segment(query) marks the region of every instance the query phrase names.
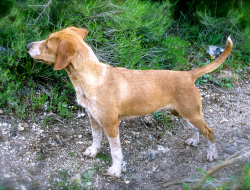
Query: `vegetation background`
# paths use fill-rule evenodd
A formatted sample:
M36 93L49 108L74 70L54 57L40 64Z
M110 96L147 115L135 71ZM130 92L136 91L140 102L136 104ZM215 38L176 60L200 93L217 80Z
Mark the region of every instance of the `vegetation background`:
M250 63L250 28L249 23L250 1L233 1L213 0L209 1L187 0L154 0L150 1L142 0L77 0L73 1L59 0L2 0L1 4L0 21L0 84L0 106L8 113L15 112L19 118L25 119L28 115L27 110L41 110L59 112L62 117L70 117L72 110L77 108L74 101L74 90L64 70L54 72L52 68L37 62L28 57L24 47L29 42L44 39L52 32L57 31L69 26L83 27L88 29L89 34L86 40L94 50L101 62L108 63L114 66L120 66L132 69L163 69L188 70L205 64L211 60L206 51L209 45L224 46L227 38L230 34L234 42L234 49L230 57L223 65L223 69L229 69L233 72L242 75ZM198 79L197 83L211 82L229 87L232 79L217 80L208 74Z
M195 0L75 0L2 0L0 4L0 108L7 114L14 113L21 119L27 119L32 111L52 112L57 113L63 118L72 117L72 113L78 108L75 102L75 92L65 71L53 71L53 68L35 61L26 54L25 43L44 39L52 32L58 31L69 26L83 27L88 29L89 33L85 40L92 48L101 62L107 63L116 67L120 66L132 69L160 69L187 70L204 65L211 61L210 55L206 52L209 45L224 47L227 38L230 34L235 44L231 55L219 69L228 70L243 78L249 69L250 61L250 2L246 0L237 0L233 1L221 0L200 1ZM232 88L233 78L227 78L217 79L210 74L206 74L197 80L198 84L211 83Z

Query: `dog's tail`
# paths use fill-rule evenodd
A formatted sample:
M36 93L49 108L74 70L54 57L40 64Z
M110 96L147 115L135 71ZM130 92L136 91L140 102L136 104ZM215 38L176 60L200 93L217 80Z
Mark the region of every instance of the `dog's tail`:
M229 55L232 49L233 45L233 43L230 37L230 35L227 40L227 43L225 49L221 55L215 60L211 63L208 63L210 64L204 66L190 71L193 77L193 80L197 80L196 79L204 74L208 73L213 71L221 65Z

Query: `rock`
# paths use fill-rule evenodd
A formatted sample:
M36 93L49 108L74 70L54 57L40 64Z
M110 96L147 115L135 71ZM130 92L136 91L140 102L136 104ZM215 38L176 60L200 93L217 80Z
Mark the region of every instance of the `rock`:
M3 111L1 108L0 110L0 115L5 113Z
M77 174L69 179L69 180L71 183L76 182L81 185L82 185L81 181L81 177L80 173L77 173ZM90 183L91 183L91 182L90 181Z
M28 128L28 124L27 123L23 123L23 127L26 128Z
M231 155L237 152L237 151L234 147L230 147L226 149L225 148L225 153Z
M82 135L78 135L79 140L81 137L82 139Z
M164 148L164 147L159 145L158 147L158 151L164 153L170 152L170 149L168 148Z
M78 141L77 140L76 144L84 144L84 142Z
M151 142L152 140L152 136L150 135L149 134L148 138Z
M85 113L78 113L77 117L76 118L84 117L85 115Z
M19 131L24 131L24 127L18 126L17 129Z
M123 161L122 164L122 171L125 172L126 172L127 169L126 168L127 162Z
M148 160L152 160L156 159L159 155L160 154L159 151L153 150L149 150L148 153Z
M3 177L5 178L9 178L12 177L8 174L3 174Z
M22 190L26 190L26 188L22 185L20 185L20 189Z
M220 122L220 124L227 122L229 121L225 118L223 118Z
M160 131L162 131L162 128L159 126L157 126L157 129Z
M150 124L150 125L154 124L153 120L154 122L154 119L152 115L148 115L146 116L145 116L143 120L146 124Z

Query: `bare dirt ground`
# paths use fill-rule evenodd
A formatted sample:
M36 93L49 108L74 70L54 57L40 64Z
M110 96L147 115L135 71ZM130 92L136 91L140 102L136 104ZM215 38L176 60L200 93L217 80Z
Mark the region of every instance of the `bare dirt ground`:
M13 115L0 115L0 183L7 189L59 189L72 184L74 180L80 184L81 189L164 189L163 185L168 182L184 179L194 179L201 178L198 168L206 171L217 165L234 153L250 145L250 80L245 80L235 85L235 89L227 89L210 85L199 87L203 102L203 113L208 126L214 129L215 139L219 156L218 160L211 162L206 161L207 145L205 138L201 135L199 147L188 147L184 143L191 135L191 130L185 122L171 116L164 127L162 122L154 119L153 115L121 122L120 129L120 135L124 157L124 170L120 179L113 179L103 175L111 165L111 159L108 141L105 135L103 139L101 153L98 158L93 159L83 156L84 150L91 145L92 138L88 116L78 117L76 112L72 119L62 120L55 115L49 125L42 125L43 113L36 113L39 122L35 122L31 119L23 121L18 119ZM236 165L218 172L215 176L217 182L227 179L229 175L240 170L241 165ZM182 183L166 187L166 189L183 189Z

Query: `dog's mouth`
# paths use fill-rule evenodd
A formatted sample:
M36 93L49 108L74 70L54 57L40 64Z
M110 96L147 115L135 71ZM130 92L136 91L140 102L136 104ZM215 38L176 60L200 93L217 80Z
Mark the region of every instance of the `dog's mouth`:
M50 62L40 59L37 59L33 58L27 51L28 56L37 61L40 62L47 64Z
M45 61L41 59L35 59L36 61L41 62L46 64L50 63L47 61Z

